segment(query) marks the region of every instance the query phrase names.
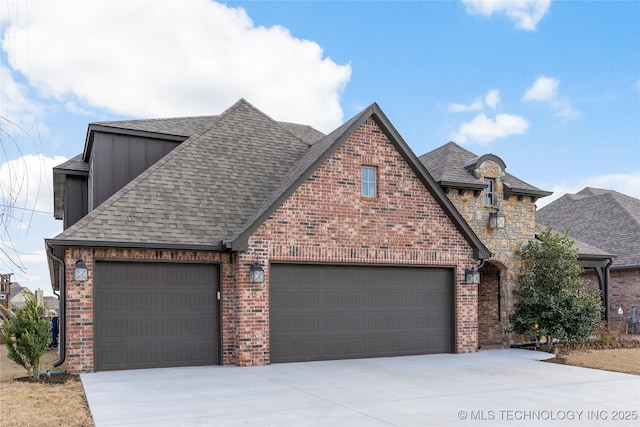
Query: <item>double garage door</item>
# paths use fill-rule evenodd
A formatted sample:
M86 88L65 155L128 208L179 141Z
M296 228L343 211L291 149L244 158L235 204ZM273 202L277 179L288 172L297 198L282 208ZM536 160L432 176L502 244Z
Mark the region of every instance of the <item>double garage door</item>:
M454 352L454 281L452 269L440 268L281 264L270 265L270 355L272 363ZM173 263L96 261L94 276L94 335L95 371L220 364L220 323L218 293L220 276L219 265Z
M391 267L273 264L270 268L270 350L272 363L317 360L375 357L454 352L454 283L453 270L445 268Z
M95 371L146 368L206 365L219 364L219 322L217 294L219 287L219 266L214 264L161 263L154 262L96 262L94 274L94 313Z

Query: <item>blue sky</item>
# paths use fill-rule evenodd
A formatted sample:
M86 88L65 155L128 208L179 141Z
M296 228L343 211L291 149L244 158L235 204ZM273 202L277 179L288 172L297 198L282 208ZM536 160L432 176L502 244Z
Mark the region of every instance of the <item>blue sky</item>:
M0 271L11 272L20 284L51 294L43 239L62 232L62 223L52 218L51 168L82 151L88 123L116 119L218 114L242 96L275 119L309 124L328 132L373 102L377 102L418 156L453 140L479 155L493 153L503 158L510 173L555 195L539 200L539 207L568 192L574 193L587 186L610 189L640 198L640 2L636 1L325 1L230 1L219 4L210 0L131 0L55 1L4 0L0 9L1 66L0 71L0 181L3 208Z

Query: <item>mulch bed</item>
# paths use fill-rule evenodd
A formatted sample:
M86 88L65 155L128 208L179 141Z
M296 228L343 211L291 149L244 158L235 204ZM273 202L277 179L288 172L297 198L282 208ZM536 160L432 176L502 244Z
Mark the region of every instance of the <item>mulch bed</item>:
M75 374L70 374L66 373L62 374L51 375L50 377L44 376L39 377L37 383L42 384L49 384L53 385L58 384L64 384L68 382L75 382L80 381L79 375ZM15 381L21 382L32 383L31 379L27 376L28 377L23 377L15 378Z

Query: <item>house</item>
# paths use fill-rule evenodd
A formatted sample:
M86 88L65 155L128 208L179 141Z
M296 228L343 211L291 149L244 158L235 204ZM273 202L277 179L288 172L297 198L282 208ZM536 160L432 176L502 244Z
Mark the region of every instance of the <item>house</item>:
M11 295L11 288L12 284L11 279L11 273L5 274L0 273L0 304L4 309L9 310L9 303ZM7 320L4 310L0 309L0 320Z
M493 154L475 155L452 141L419 157L428 171L462 216L469 226L491 252L492 256L483 260L479 267L480 279L478 294L478 340L481 348L495 348L511 342L512 338L505 332L509 327L509 319L514 303L512 294L519 265L514 254L518 247L534 238L536 233L536 201L553 193L533 186L506 172L506 163L498 156Z
M613 329L624 330L624 324L629 311L633 307L640 307L640 240L640 200L614 191L588 187L575 194L567 194L540 209L537 213L536 220L540 226L550 225L555 229L559 230L568 228L570 236L575 239L582 259L588 253L592 254L591 264L584 265L587 271L585 277L589 280L591 288L602 290L609 323ZM593 262L606 263L606 268L596 268Z
M10 291L11 293L9 301L9 307L13 310L24 307L25 303L25 294L28 292L32 292L27 288L22 286L15 282L11 283Z
M215 364L248 366L282 362L474 351L478 349L478 284L465 279L465 271L484 262L485 276L492 264L499 273L501 258L493 255L446 194L441 183L436 182L375 103L327 135L307 126L275 121L242 99L218 116L90 123L83 153L54 169L55 217L63 220L64 232L45 241L54 290L61 292L61 360L70 372ZM496 188L531 208L537 190L516 185L504 190L502 176L496 176ZM482 157L473 168L480 169L489 163Z

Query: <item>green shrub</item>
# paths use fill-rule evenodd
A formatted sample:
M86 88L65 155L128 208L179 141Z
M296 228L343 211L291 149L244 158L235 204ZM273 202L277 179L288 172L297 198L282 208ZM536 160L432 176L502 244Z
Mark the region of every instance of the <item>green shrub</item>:
M514 313L510 316L512 331L523 335L528 339L536 342L536 346L540 345L542 337L546 337L546 346L549 351L555 340L583 343L595 333L600 323L603 309L599 292L583 290L587 280L580 278L583 270L577 263L578 255L566 230L559 234L554 234L549 226L540 235L540 241L530 241L525 245L520 247L516 253L521 258L522 264L519 274L516 280Z
M37 304L35 296L30 292L25 292L25 306L16 310L14 315L2 307L9 319L2 325L2 335L8 350L8 357L16 363L26 369L29 377L33 381L37 381L40 369L41 359L46 352L50 344L51 321L44 316L45 310L43 306Z

